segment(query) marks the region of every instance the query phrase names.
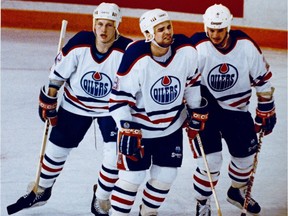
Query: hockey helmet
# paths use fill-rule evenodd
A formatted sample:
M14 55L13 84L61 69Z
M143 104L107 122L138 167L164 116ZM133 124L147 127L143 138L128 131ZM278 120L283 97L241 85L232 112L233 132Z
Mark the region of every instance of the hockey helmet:
M215 4L206 9L204 16L203 17L204 27L206 34L207 32L207 28L218 29L226 28L227 26L227 30L229 33L231 26L231 22L233 18L233 15L231 14L229 9L221 4Z
M154 27L159 24L166 21L170 21L171 20L167 12L164 11L160 9L154 9L146 12L141 16L139 21L140 27L141 32L142 32L146 39L146 42L149 42L153 40L155 36L154 31ZM149 32L152 37L148 37L146 33Z
M115 21L115 27L118 32L118 27L122 19L122 17L120 9L117 4L112 3L108 3L102 2L104 3L99 4L97 8L93 11L93 30L94 28L96 19L106 19L110 20Z

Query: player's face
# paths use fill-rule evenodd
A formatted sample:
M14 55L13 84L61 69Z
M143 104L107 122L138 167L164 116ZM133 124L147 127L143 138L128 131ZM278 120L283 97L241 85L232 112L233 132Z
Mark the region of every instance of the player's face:
M97 19L95 23L95 27L94 25L97 40L101 40L99 42L105 43L109 43L115 40L116 29L115 28L114 21L110 20L102 19Z
M173 29L171 21L166 21L159 24L154 27L155 40L160 46L165 47L169 47L171 44L173 40Z
M228 33L227 28L217 29L207 28L207 34L212 43L217 46L221 46L221 45L226 42L224 41L228 38L226 38L227 34Z

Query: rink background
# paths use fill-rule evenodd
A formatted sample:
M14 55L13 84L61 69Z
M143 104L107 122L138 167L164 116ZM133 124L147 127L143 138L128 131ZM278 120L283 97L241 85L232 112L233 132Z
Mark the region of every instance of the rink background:
M20 196L24 195L29 182L34 180L36 171L44 125L38 117L38 98L41 86L47 84L49 69L56 54L59 31L39 31L2 28L1 33L1 216L7 215L6 206L16 201ZM265 49L264 52L274 74L272 80L276 88L275 97L278 122L273 133L263 139L263 145L259 157L259 161L252 193L262 207L262 216L282 216L287 215L287 50L277 50ZM90 215L90 204L92 197L92 187L96 180L102 157L101 139L97 127L96 134L97 151L95 147L94 128L92 126L78 148L72 151L61 174L57 180L52 192L52 196L46 206L22 211L15 215L71 216ZM194 194L192 184L192 173L196 167L186 139L185 139L184 159L182 167L166 201L161 208L159 214L161 216L176 216L195 215L195 202L193 198ZM223 216L240 215L240 211L226 201L226 192L230 184L227 173L227 169L229 156L225 144L223 153L224 159L219 183L216 189L222 211ZM142 185L130 216L137 216L142 187ZM255 101L250 104L254 116ZM216 216L215 205L212 197L211 204ZM66 39L70 38L73 33L67 33Z
M46 1L38 0L33 1L29 0L1 0L1 23L2 27L6 27L54 30L58 30L63 19L67 20L69 23L67 31L79 31L83 29L91 29L91 16L92 12L95 8L95 4L103 1L59 0L61 1L51 0ZM221 3L229 7L233 15L233 20L232 29L235 28L242 30L255 40L259 46L274 48L287 49L287 1L283 0L264 1L260 0L247 1L240 0L234 1L222 0ZM136 37L142 37L139 27L139 17L147 10L143 8L155 8L159 7L168 11L169 15L173 21L173 28L175 33L181 33L189 36L198 31L203 31L203 20L202 13L204 13L206 6L210 4L219 3L219 1L213 0L205 0L198 4L194 4L195 0L186 1L181 1L181 4L177 5L171 0L165 4L161 3L163 0L155 2L151 5L152 0L144 1L135 1L131 6L130 1L110 0L107 2L114 2L118 4L121 9L123 15L121 24L118 28L122 34L132 35ZM68 2L74 2L76 4L68 4ZM60 2L67 2L66 4Z

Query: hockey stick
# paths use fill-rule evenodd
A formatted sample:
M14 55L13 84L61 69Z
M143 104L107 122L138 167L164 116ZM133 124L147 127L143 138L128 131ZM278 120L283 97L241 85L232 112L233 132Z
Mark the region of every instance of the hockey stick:
M36 197L36 193L38 189L38 186L40 178L41 169L45 152L50 123L47 119L45 122L44 132L43 134L41 148L39 158L38 166L36 174L35 183L33 189L30 194L20 197L15 203L8 206L7 207L7 213L10 215L22 210L22 209L30 207ZM63 46L65 37L66 29L68 23L66 20L62 20L59 42L58 43L57 54L58 54Z
M199 133L196 136L198 144L200 148L201 154L203 158L207 172L207 173L209 180L210 185L215 202L218 214L218 216L222 216L222 214L218 200L213 182L210 171L206 157L206 155L204 149Z
M36 171L35 185L33 189L34 193L36 193L38 189L38 185L39 183L41 170L43 159L45 153L46 145L49 129L49 122L47 119L45 122L44 132L43 135L41 148L40 153L40 158L39 160L37 172ZM59 41L58 40L57 54L59 53L64 44L65 35L68 22L66 20L62 20L62 22L60 34Z
M247 212L247 208L251 198L251 194L252 188L254 181L254 175L255 175L258 163L258 155L261 149L262 141L263 136L264 138L264 133L262 130L259 135L258 141L258 145L256 153L254 157L253 165L250 176L247 186L247 189L245 194L245 198L242 210L241 216L246 216Z

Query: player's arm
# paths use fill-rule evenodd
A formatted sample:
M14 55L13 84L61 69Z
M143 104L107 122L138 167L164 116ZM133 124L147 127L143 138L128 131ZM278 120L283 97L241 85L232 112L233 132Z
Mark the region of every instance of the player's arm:
M208 118L208 106L207 108L208 103L206 99L202 98L200 90L201 74L198 70L197 68L197 64L195 62L194 69L195 72L190 74L190 75L187 79L186 87L184 96L187 104L188 113L188 117L187 121L188 123L186 128L187 134L189 139L194 139L199 132L200 131L204 130L205 124Z
M258 102L257 104L255 122L255 131L258 133L263 130L265 136L271 133L276 123L276 116L274 99L273 95L275 90L270 81L270 79L272 76L272 72L270 71L270 67L268 63L263 55L260 51L260 49L255 49L257 48L252 46L250 50L248 48L248 55L251 67L250 71L251 71L250 75L252 78L252 84L255 88Z
M78 58L77 54L76 49L72 49L71 43L77 43L73 42L78 38L74 35L72 42L70 42L71 40L65 45L61 52L59 52L55 59L54 63L50 69L49 82L47 88L44 86L41 88L39 98L39 115L41 120L44 121L49 120L50 126L55 126L57 123L57 106L58 92L61 87L67 79L69 79L72 73L74 73L78 65ZM63 50L66 50L65 53Z

